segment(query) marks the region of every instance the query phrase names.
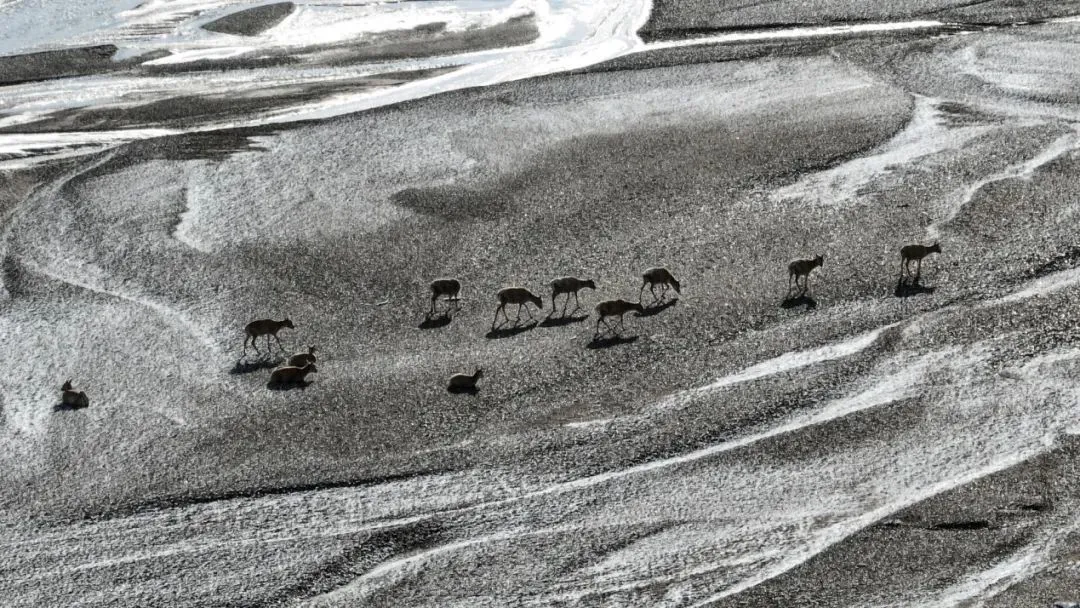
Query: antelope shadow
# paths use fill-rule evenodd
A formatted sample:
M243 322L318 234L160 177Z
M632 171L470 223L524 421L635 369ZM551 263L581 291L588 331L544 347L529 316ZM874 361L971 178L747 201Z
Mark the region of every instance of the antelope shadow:
M592 339L585 347L589 349L604 349L620 345L633 343L638 340L639 336L630 336L626 337L617 334L613 335L594 335Z
M421 329L431 329L444 327L450 324L453 320L452 316L447 313L442 313L444 314L433 316L427 316L417 327Z
M571 324L583 322L589 318L588 314L574 317L572 313L570 316L563 316L555 317L550 315L538 324L542 327L554 327L563 326Z
M920 278L917 276L909 283L904 281L903 277L899 278L893 294L899 298L904 298L922 294L933 294L937 287L928 286L924 286L919 283Z
M668 300L657 300L644 307L644 309L640 312L636 312L635 315L639 317L647 317L656 315L671 307L675 306L679 301L678 299L672 299Z
M245 361L245 357L241 357L228 372L234 375L245 374L265 369L273 369L285 362L285 358L281 357L273 358L262 358L255 360L249 360Z
M515 324L508 327L498 326L492 328L485 336L488 339L499 339L514 336L531 330L538 326L536 320L522 325Z
M930 525L927 529L931 530L954 531L961 531L982 530L991 528L991 524L988 520L980 519L974 520L964 520L938 523Z
M817 306L817 301L805 293L800 293L796 295L788 295L780 304L781 308L785 309L789 309L801 306L805 306L807 310L814 310Z

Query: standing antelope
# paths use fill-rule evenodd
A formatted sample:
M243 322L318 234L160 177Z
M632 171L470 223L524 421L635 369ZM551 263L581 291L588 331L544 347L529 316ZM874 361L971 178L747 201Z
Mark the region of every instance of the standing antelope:
M669 287L673 287L676 292L681 294L679 281L675 279L671 273L666 268L660 267L647 269L642 275L643 283L639 292L639 303L644 289L648 285L653 296L654 302L664 298ZM654 289L657 284L664 286L659 298L657 298Z
M61 386L62 396L62 405L74 408L84 408L89 406L88 398L84 392L80 391L74 391L70 379Z
M302 367L308 363L315 363L317 359L315 355L316 348L312 345L309 345L307 352L301 352L290 356L286 363L286 366L297 367Z
M556 297L561 294L566 294L566 300L562 311L564 315L570 298L570 294L573 294L576 305L575 311L581 307L577 292L586 287L595 291L596 287L593 280L584 280L569 276L565 276L554 279L550 283L552 290L552 314L554 314Z
M284 350L277 335L278 331L283 328L294 328L293 322L287 318L281 321L276 321L269 319L264 319L253 321L245 326L245 331L246 335L244 345L244 351L245 356L249 339L256 352L259 352L255 340L260 336L265 335L267 340L267 348L269 353L270 347L270 337L273 336L276 341L280 349L284 352Z
M278 385L298 384L304 382L306 374L318 371L314 363L308 363L303 366L286 366L280 367L272 371L270 377L269 384L273 386Z
M446 296L447 302L457 304L460 300L459 296L461 287L460 281L453 278L440 278L432 281L430 285L431 293L431 308L428 316L434 315L436 310L436 301L441 296Z
M527 289L522 287L508 287L499 290L496 295L500 303L497 308L491 329L495 329L495 322L500 311L508 323L509 321L507 314L506 316L505 308L507 304L516 304L519 306L517 316L515 322L520 321L520 313L523 307L532 319L532 312L524 305L532 301L538 308L542 310L542 298L532 293Z
M468 392L476 390L476 383L482 377L483 373L481 368L477 368L475 372L471 375L462 373L458 373L451 376L449 380L447 390L451 392Z
M609 300L598 303L595 307L598 317L594 334L594 338L600 334L599 327L601 322L610 329L615 329L607 322L606 317L613 316L619 316L619 321L616 327L622 327L624 314L630 311L635 310L642 313L644 309L640 302L631 302L620 299L615 300Z
M901 280L906 273L910 275L910 270L909 266L912 261L916 261L917 266L915 274L916 281L919 277L921 272L921 262L924 257L931 253L941 253L940 243L936 242L932 245L928 246L917 244L910 244L902 247L900 251L901 257Z
M788 266L789 274L789 281L788 292L790 293L793 278L796 287L800 287L799 282L799 277L804 277L801 293L805 294L808 288L808 281L810 272L815 268L822 266L823 262L823 256L819 255L811 259L801 259L790 262Z

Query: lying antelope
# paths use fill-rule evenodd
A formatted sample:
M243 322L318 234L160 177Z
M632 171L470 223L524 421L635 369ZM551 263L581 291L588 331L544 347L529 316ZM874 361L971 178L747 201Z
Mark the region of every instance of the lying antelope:
M447 301L452 304L457 305L460 300L459 296L461 287L460 281L453 278L440 278L432 281L430 285L431 293L431 308L428 316L434 315L436 311L436 301L441 296L445 296Z
M274 369L271 373L269 383L271 385L283 385L303 383L307 374L318 371L314 363L308 363L303 366L285 366Z
M89 406L88 398L84 392L80 391L74 391L70 379L61 386L62 396L62 404L72 408L84 408Z
M552 314L554 313L555 307L555 300L558 295L566 294L566 300L564 303L563 314L565 314L571 293L574 297L576 305L575 310L581 307L578 297L578 292L584 288L596 289L595 284L593 280L584 280L569 276L565 276L554 279L550 283L552 290Z
M270 349L270 338L272 335L277 342L279 349L284 350L277 335L278 331L283 328L294 328L293 322L287 318L281 321L276 321L269 319L264 319L253 321L245 326L245 331L246 335L244 345L244 352L245 356L249 339L256 352L259 352L255 341L259 337L265 335L267 340L267 344L268 352Z
M673 287L676 293L681 294L679 281L675 279L671 273L666 268L660 267L647 269L642 275L643 283L639 292L639 303L644 289L648 285L653 296L655 302L664 298L669 287ZM654 290L656 285L662 285L663 289L658 299Z
M483 375L482 369L478 368L472 375L462 373L458 373L451 376L449 380L447 390L451 392L462 392L475 391L477 382Z
M615 327L622 327L623 323L623 315L628 312L633 311L643 312L644 308L640 302L631 302L620 299L615 300L609 300L598 303L595 307L598 317L594 334L594 338L600 334L599 328L602 321L608 329L615 329L607 322L606 317L613 316L619 316L619 322Z
M902 247L900 251L901 257L901 279L906 274L910 274L910 270L909 266L912 261L916 262L917 266L915 274L916 279L920 276L922 259L931 253L941 253L940 243L936 242L932 245L928 246L917 244L910 244Z
M526 304L530 302L534 304L542 311L542 301L541 297L531 293L528 289L520 287L508 287L499 290L496 295L500 303L497 309L493 320L492 329L495 329L495 322L500 311L508 323L509 321L507 314L506 316L505 308L507 304L516 304L519 306L515 323L520 321L520 313L523 306L531 319L533 317Z
M789 274L789 283L788 290L790 294L793 279L796 287L800 287L798 278L803 277L802 291L799 293L805 293L808 288L808 282L810 271L823 265L823 256L819 255L811 259L801 259L790 262L788 266Z
M316 348L312 345L309 345L307 352L301 352L290 356L286 363L286 366L295 367L302 367L309 363L315 363L317 359L315 355Z

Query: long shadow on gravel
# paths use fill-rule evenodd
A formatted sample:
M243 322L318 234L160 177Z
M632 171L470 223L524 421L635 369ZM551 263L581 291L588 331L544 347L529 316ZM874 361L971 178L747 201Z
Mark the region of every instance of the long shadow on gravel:
M963 520L959 521L938 523L929 526L928 529L935 530L950 531L948 530L962 531L981 530L988 529L992 526L988 520Z
M536 321L523 325L515 325L508 327L499 327L491 330L484 336L488 339L498 339L511 337L530 330L538 326Z
M616 336L602 337L594 337L585 347L589 349L603 349L625 344L629 344L638 340L638 336L632 336L626 337L615 335Z
M801 306L805 306L807 310L814 310L817 306L817 301L804 293L799 295L785 298L781 303L781 308L786 309L795 308Z
M549 316L540 322L539 326L544 327L557 327L582 322L588 319L590 315L586 314L581 316L567 316L553 317Z
M917 279L909 284L900 279L898 282L894 291L894 295L899 298L904 298L922 294L932 294L937 288L920 285Z
M636 316L641 317L647 317L656 315L676 305L680 301L677 299L673 299L658 303L654 303L644 308L642 312L635 313Z
M284 362L284 358L279 358L270 359L260 359L252 361L246 361L242 358L235 363L232 369L228 372L235 375L244 374L266 369L272 369Z
M441 315L427 318L418 325L418 328L423 329L432 329L446 326L450 324L452 320L452 316L448 315Z

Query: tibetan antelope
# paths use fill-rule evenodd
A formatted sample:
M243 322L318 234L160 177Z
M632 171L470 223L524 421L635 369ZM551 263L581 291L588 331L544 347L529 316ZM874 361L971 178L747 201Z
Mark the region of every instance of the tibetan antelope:
M819 255L811 259L801 259L790 262L788 266L789 274L789 281L788 292L791 293L792 280L794 280L795 287L800 287L799 278L803 277L802 291L799 293L806 293L808 286L808 282L810 271L823 265L823 256Z
M89 403L88 398L84 392L80 391L74 391L70 379L61 386L62 396L62 405L76 409L88 407Z
M635 310L641 313L644 309L640 302L631 302L620 299L615 300L609 300L598 303L595 307L598 317L594 333L594 337L600 335L599 327L601 322L609 329L614 329L618 327L622 327L624 314ZM618 324L613 328L605 319L610 316L619 316Z
M502 313L507 322L509 322L508 316L506 315L505 308L507 304L516 304L519 306L517 316L515 322L520 321L520 313L523 306L531 319L533 317L526 304L531 302L542 310L542 298L530 292L528 289L520 287L508 287L499 290L496 295L499 301L499 305L497 309L493 320L492 329L495 329L495 323L500 312Z
M477 382L483 375L482 369L478 368L472 375L462 373L458 373L451 376L449 380L447 390L451 392L466 392L475 391Z
M679 281L675 279L671 273L666 268L660 267L647 269L642 275L643 283L639 292L639 303L644 289L648 285L653 296L655 302L664 298L669 287L673 287L676 293L681 294ZM656 285L662 285L663 289L658 299L654 290Z
M308 363L315 363L317 359L315 355L316 348L312 345L309 345L307 352L301 352L290 356L286 363L286 366L295 367L302 367Z
M270 349L270 337L273 336L276 341L280 349L284 352L284 350L277 335L278 331L283 328L294 328L293 322L287 318L281 321L276 321L269 319L264 319L253 321L245 326L245 331L246 335L244 345L244 351L245 356L249 339L256 352L259 352L255 340L260 336L266 335L268 352Z
M314 363L308 363L303 366L285 366L274 369L271 373L269 383L271 385L277 385L298 384L304 382L306 375L313 372L318 372Z
M928 246L917 244L910 244L902 247L900 251L901 257L901 280L905 274L910 274L910 262L915 261L917 265L915 275L916 281L921 274L921 260L931 253L941 253L940 243L936 242L932 245Z
M578 292L584 288L597 289L593 280L584 280L569 276L565 276L554 279L550 283L552 290L552 315L555 310L555 300L559 294L566 294L566 300L562 311L564 315L571 295L573 294L576 304L575 311L581 307L578 297Z
M431 295L431 308L428 316L434 315L436 311L436 305L437 299L441 296L446 296L447 302L455 306L459 304L461 285L459 280L452 278L440 278L432 281L430 285ZM448 306L447 312L450 312Z

